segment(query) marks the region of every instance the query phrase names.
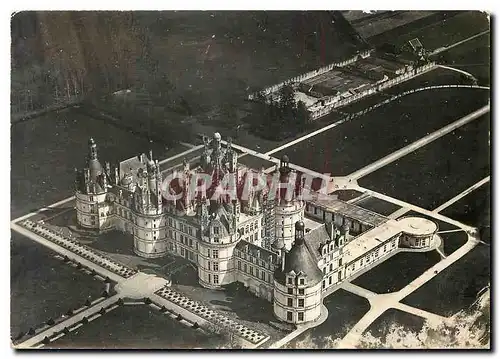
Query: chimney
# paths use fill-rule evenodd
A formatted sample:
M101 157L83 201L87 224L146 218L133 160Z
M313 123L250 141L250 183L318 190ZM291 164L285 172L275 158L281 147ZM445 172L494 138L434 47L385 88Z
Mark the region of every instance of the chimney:
M281 251L281 269L283 273L285 266L285 260L286 248L283 248Z

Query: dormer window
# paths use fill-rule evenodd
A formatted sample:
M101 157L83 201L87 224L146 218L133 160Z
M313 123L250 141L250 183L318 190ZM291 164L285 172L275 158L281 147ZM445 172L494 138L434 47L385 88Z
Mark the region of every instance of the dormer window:
M299 281L299 285L305 285L305 279L304 278L300 278Z
M219 227L215 226L214 228L213 226L213 230L215 235L219 235Z
M288 277L287 279L287 283L288 285L292 285L293 283L293 278L292 277Z

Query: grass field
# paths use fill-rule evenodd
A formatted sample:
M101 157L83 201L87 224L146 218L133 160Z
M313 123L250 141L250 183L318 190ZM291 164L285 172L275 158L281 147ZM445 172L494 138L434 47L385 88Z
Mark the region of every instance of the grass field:
M361 276L352 281L354 284L367 289L376 293L382 294L397 291L401 289L435 264L439 262L441 258L439 254L434 250L429 252L402 252L393 256Z
M449 316L454 314L460 310L469 306L475 301L477 293L483 288L490 283L491 279L490 275L490 247L485 245L480 244L470 252L453 264L447 268L437 276L404 299L403 303L444 316Z
M124 305L112 311L81 327L47 346L48 348L95 349L180 349L205 348L214 348L219 343L215 336L209 336L183 324L165 314L145 305Z
M339 289L324 300L324 304L328 310L328 318L324 323L305 332L290 342L286 348L309 349L331 349L334 340L342 338L352 327L369 309L369 304L367 300L344 290Z
M11 332L14 337L22 331L27 332L31 327L36 328L51 318L55 320L71 309L81 308L87 299L93 300L99 298L105 288L103 282L74 268L58 259L54 258L54 253L41 245L16 233L12 233L11 248L11 291L10 308Z
M466 115L487 103L488 94L474 89L439 89L431 91L421 92L404 97L354 120L340 125L279 152L274 154L278 158L285 154L289 156L291 162L319 172L329 172L335 175L346 175L367 165L454 121Z
M485 115L468 124L414 152L358 180L361 185L430 210L435 208L482 179L490 173L488 133L490 129L490 123L489 115Z
M489 85L491 81L491 35L488 33L444 52L443 57L449 65L468 72L475 76L478 80L479 84L484 85Z

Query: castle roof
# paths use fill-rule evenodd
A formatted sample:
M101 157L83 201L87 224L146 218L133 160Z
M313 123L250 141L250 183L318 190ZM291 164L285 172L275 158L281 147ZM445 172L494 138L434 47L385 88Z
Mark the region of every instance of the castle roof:
M296 238L295 242L290 251L285 254L285 259L284 268L280 267L275 270L275 277L276 281L284 285L286 284L286 275L293 271L296 275L305 275L305 285L309 287L314 286L323 280L323 272L318 268L316 257L311 252L308 246L306 245L305 240ZM303 222L297 222L296 227L296 232L299 227L299 224L302 223L302 232L303 230Z

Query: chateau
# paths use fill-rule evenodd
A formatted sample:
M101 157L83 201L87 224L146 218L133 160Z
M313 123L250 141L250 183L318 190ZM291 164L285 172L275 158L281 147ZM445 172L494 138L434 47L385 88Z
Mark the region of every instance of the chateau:
M316 320L320 314L323 297L341 282L379 262L399 247L418 248L433 248L438 227L434 222L420 217L406 217L394 220L338 199L334 196L318 195L306 200L300 195L305 186L300 174L290 168L288 156L284 156L274 172L266 175L263 170L255 170L238 163L238 154L229 141L224 143L217 132L210 140L204 139L203 151L193 167L186 160L181 168L161 172L159 161L154 159L151 152L127 160L114 167L107 163L103 166L99 160L96 143L90 139L85 168L76 171L75 183L77 222L83 229L96 231L119 230L133 235L135 254L149 258L161 257L168 253L183 257L197 266L200 285L214 290L236 281L244 284L256 295L273 303L275 317L283 321L296 324ZM234 183L236 197L224 193L217 196L218 188L227 183ZM254 186L254 175L270 179L261 189ZM210 186L202 186L199 179L201 175L210 176ZM277 178L278 188L268 184Z

